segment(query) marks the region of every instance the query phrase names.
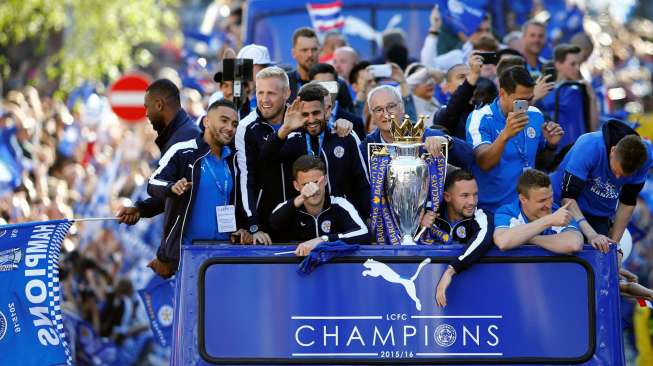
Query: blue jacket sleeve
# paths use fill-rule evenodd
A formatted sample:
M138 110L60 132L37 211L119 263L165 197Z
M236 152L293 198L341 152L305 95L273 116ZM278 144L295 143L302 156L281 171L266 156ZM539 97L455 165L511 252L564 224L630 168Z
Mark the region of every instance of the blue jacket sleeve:
M332 197L332 204L340 207L341 215L339 215L339 226L333 234L328 235L330 241L334 241L341 240L350 244L354 244L369 243L369 231L366 225L357 212L353 205L343 198L337 197Z
M148 197L148 198L136 202L135 205L138 209L141 217L150 218L158 215L164 212L165 206L165 202L163 199L154 197Z
M360 141L353 132L351 134L351 139L347 139L351 144L348 151L352 151L354 155L350 157L350 173L352 177L353 191L356 197L352 197L352 202L355 206L360 214L364 219L369 216L370 208L370 187L369 176L367 170L367 163L359 149Z
M464 252L449 263L458 274L480 260L489 250L493 245L494 218L490 214L486 214L480 209L478 209L475 218L476 223L479 227L478 231L469 241L469 243Z
M179 163L178 162L180 154L176 153L170 158L168 158L164 155L159 164L159 166L148 180L147 192L153 197L161 199L164 199L169 196L173 195L171 188L178 180L184 177L182 172L181 175L178 170Z
M247 125L239 125L235 139L235 143L237 151L236 156L238 167L240 174L240 193L243 209L247 218L247 227L254 225L258 225L258 218L256 214L256 210L257 198L259 194L259 190L257 182L256 169L256 162L259 156L259 149L255 142L247 133Z

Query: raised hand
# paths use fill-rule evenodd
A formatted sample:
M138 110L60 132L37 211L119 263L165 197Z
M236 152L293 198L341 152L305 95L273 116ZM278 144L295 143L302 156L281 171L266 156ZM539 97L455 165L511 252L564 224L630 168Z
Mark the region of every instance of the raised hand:
M506 125L502 131L508 138L512 138L523 130L528 123L529 119L528 120L528 115L524 112L509 112L506 121Z
M180 196L186 192L186 191L192 187L192 182L187 181L186 178L183 178L179 180L171 187L171 191L175 194Z
M353 129L353 123L345 119L336 119L334 129L336 134L340 137L344 137L348 136Z
M305 123L305 119L302 115L302 101L297 97L292 103L286 110L283 123L283 127L291 131L298 129L303 127Z
M569 224L573 217L569 211L568 208L572 201L569 201L566 203L552 214L549 216L550 220L550 226L566 226Z
M545 139L550 145L557 145L560 140L564 134L564 131L560 125L554 122L550 121L542 124L542 132Z

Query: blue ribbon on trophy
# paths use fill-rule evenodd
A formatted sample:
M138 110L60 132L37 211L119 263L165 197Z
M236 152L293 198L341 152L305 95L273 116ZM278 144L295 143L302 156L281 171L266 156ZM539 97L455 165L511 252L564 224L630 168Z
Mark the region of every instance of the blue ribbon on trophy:
M428 195L431 201L433 211L437 213L443 198L443 192L446 175L446 160L445 156L435 157L429 155L424 159L428 167L429 175L429 193ZM427 228L420 241L425 244L432 244L435 242L445 244L449 244L451 241L451 235L434 225L430 226L432 227Z
M390 157L386 149L375 153L370 157L371 165L371 173L372 183L371 196L372 204L371 224L375 233L378 244L387 244L398 245L401 241L397 225L393 219L388 203L385 197L385 182L388 166L391 161Z
M383 158L382 153L375 153L370 158L371 191L371 227L375 233L377 243L381 244L385 243L384 236L385 238L383 223L381 216L382 208L382 204L384 199L383 190L383 181L385 177L385 168L381 169L382 160L387 165L387 160Z
M420 214L428 196L433 202L436 209L441 202L446 164L446 157L421 157L425 116L421 116L416 124L412 124L408 116L405 116L402 123L398 124L394 116L391 116L391 130L394 140L393 144L373 144L382 145L381 149L370 154L371 194L371 228L375 233L378 244L405 245L414 245L413 236L419 226ZM429 235L442 239L449 235L436 228L432 228Z

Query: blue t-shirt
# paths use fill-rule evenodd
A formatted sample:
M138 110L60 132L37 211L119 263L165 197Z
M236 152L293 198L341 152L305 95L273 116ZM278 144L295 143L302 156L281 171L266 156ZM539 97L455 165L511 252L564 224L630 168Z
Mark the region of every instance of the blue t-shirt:
M551 176L555 201L560 203L564 173L567 172L586 182L585 186L576 200L582 212L588 215L604 217L610 217L614 215L622 187L626 184L639 184L645 182L648 170L653 164L653 150L650 142L644 141L647 148L647 160L643 167L630 176L616 178L609 166L609 158L602 132L599 131L585 134L581 136L567 154L558 168Z
M584 98L582 90L576 85L566 85L561 88L559 86L550 92L540 101L539 106L552 120L555 118L555 96L559 89L558 106L558 117L555 121L563 128L564 134L557 146L557 150L559 151L566 146L574 143L582 134L586 133L585 119L583 107L584 103Z
M506 229L530 223L527 217L523 212L519 201L518 199L511 203L501 206L494 214L495 229L506 228ZM538 235L554 235L569 230L579 230L577 222L573 220L566 226L553 226L546 229ZM552 208L552 212L554 212L559 208L555 203Z
M229 204L231 193L233 189L233 179L227 163L225 159L231 154L231 150L227 147L223 147L222 154L222 158L218 159L214 154L210 153L201 161L199 183L187 227L183 235L183 244L191 244L193 240L229 240L230 233L220 233L217 226L216 207Z
M517 199L516 185L524 169L534 167L537 152L545 147L546 141L542 134L542 125L545 121L542 114L536 107L529 107L527 114L529 118L529 122L522 132L511 138L506 145L499 162L490 171L483 171L476 163L475 158L472 167L472 172L477 180L479 188L479 207L486 211L494 212L501 206ZM471 113L467 120L466 129L467 141L475 149L482 145L493 143L505 127L506 120L496 99L493 103L476 110Z

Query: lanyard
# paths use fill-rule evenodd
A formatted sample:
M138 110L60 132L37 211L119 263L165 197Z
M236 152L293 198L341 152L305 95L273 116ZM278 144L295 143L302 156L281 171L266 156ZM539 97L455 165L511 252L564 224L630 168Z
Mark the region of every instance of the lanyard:
M319 136L318 149L317 154L312 150L310 134L306 133L305 132L305 136L307 147L307 154L310 155L319 155L322 149L322 146L324 138L324 130Z
M330 130L332 130L334 128L336 119L336 115L339 107L339 104L337 100L336 100L333 105L332 111L329 119L327 124L327 128Z
M528 123L520 134L514 136L510 141L515 147L522 163L524 169L529 168L530 164L528 160L527 149L527 137L526 132L529 127ZM497 111L493 110L493 114L500 113L498 114L503 115L501 112L500 107L496 104ZM521 134L523 142L520 147L518 139ZM493 121L492 125L496 127L493 117L492 121ZM505 127L505 119L504 121L504 129Z
M222 193L225 199L225 206L229 201L229 193L227 192L229 184L229 179L230 175L227 175L224 180L224 187L220 186L219 180L216 174L211 165L210 161L208 159L205 161L207 169L214 179L214 183L219 191ZM222 163L224 169L228 169L224 160L218 161Z
M527 142L526 129L528 128L528 124L524 129L521 134L520 134L523 138L523 143L521 147L519 143L518 144L517 138L519 135L516 135L512 140L517 150L519 156L522 162L522 164L524 168L528 168L530 165L528 161L527 150Z

